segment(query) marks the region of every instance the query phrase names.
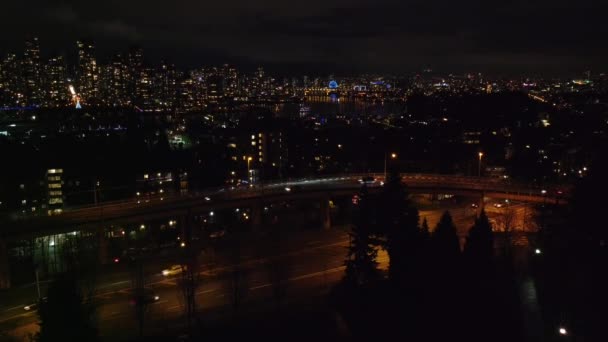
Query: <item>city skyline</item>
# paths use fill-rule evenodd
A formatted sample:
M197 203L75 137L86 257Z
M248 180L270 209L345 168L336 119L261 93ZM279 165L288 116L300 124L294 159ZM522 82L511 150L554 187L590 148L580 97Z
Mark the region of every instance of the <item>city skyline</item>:
M70 51L72 42L84 37L96 42L101 61L109 60L115 50L138 44L156 61L166 57L180 67L191 68L197 66L227 63L250 68L262 64L278 72L311 73L409 72L429 67L446 72L475 71L501 73L529 73L552 74L569 71L601 70L608 52L602 44L598 44L607 28L599 16L605 11L604 4L582 1L566 6L560 2L516 3L500 6L446 3L438 0L424 3L395 3L384 1L368 4L361 2L336 2L310 2L285 6L271 2L252 6L239 1L227 4L186 2L178 8L167 8L163 4L132 2L128 4L109 2L98 4L91 2L72 4L46 2L23 4L7 4L2 20L5 29L0 35L3 41L2 54L19 49L27 36L39 36L44 50L60 53ZM28 20L23 20L23 15L8 16L9 12L27 14Z
M535 77L495 77L482 73L443 73L427 68L418 72L405 75L360 74L351 76L327 75L279 76L259 66L251 72L228 64L199 66L193 69L185 70L164 59L157 63L150 63L141 47L133 46L126 50L117 50L106 63L99 60L95 42L88 40L76 40L74 47L74 57L68 58L63 55L54 55L50 58L44 57L39 37L31 37L25 40L21 54L9 53L0 60L0 108L36 107L55 108L65 107L72 103L77 109L84 105L98 107L134 107L139 110L150 111L167 111L176 110L182 112L205 109L225 110L229 106L247 102L281 103L303 101L307 96L330 95L363 98L374 100L404 101L407 96L417 92L440 91L472 93L482 92L489 93L505 91L541 92L533 96L562 91L564 85L571 89L592 86L594 78L600 87L607 75L588 70L572 78L546 79Z

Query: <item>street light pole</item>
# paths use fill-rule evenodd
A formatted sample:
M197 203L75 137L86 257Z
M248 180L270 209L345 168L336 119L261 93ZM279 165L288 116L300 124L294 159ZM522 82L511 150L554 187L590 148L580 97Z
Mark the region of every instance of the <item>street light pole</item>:
M479 152L479 156L478 169L478 177L481 177L481 161L483 156L483 152Z
M94 184L94 203L96 207L98 202L97 195L97 189L99 185L99 181L96 181Z
M384 159L384 181L386 184L387 168L387 152L385 152Z
M388 154L389 153L385 152L384 165L384 182L388 181L387 180L387 164ZM393 152L392 154L391 152L391 159L395 159L397 158L397 154Z
M40 301L41 295L39 280L39 277L38 266L36 266L35 271L35 275L36 283L38 298Z
M252 178L250 168L250 163L252 159L252 157L247 157L247 175L250 182L251 184Z

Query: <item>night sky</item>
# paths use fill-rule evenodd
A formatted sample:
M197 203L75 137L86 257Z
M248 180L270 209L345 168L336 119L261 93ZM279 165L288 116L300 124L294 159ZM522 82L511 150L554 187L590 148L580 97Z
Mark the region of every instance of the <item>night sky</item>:
M277 0L231 0L209 1L185 0L102 0L98 1L4 0L0 6L0 53L22 52L25 36L39 35L44 57L54 53L73 54L77 38L88 38L96 43L101 63L112 54L135 44L142 46L151 63L165 57L183 68L226 62L248 67L260 64L272 70L289 72L293 74L315 72L410 72L429 66L438 71L477 71L503 73L523 72L554 73L561 72L604 71L608 48L606 37L608 33L608 3L600 0L565 1L561 0L474 1L468 0L374 0L317 0L299 1Z

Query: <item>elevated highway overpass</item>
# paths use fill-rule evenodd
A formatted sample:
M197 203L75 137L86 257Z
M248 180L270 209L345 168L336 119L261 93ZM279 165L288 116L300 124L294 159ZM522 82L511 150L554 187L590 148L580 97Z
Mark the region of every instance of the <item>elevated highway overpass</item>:
M176 216L185 222L188 217L220 209L246 207L251 208L251 221L254 229L262 224L263 207L274 202L287 201L319 201L320 215L324 229L331 226L329 199L354 195L361 187L361 180L370 177L375 178L369 185L370 193L377 193L382 189L384 178L383 174L350 174L336 176L265 183L253 187L235 188L227 187L211 189L201 192L169 197L144 199L138 197L121 201L101 203L95 206L89 206L68 208L60 215L28 218L12 217L4 217L0 223L0 288L10 287L10 277L8 269L8 242L18 240L82 230L96 232L102 246L107 234L104 228L113 223L137 223ZM479 197L482 204L484 197L499 198L537 203L566 203L570 192L569 187L552 187L543 189L501 179L429 174L401 174L402 180L408 187L410 193L467 195Z
M337 176L266 183L252 187L235 188L227 187L211 189L201 192L169 197L146 199L134 198L122 201L100 203L96 206L68 208L60 215L39 217L5 219L1 233L4 239L32 237L42 234L53 234L73 231L77 227L89 227L116 222L136 222L170 216L181 217L227 208L242 207L252 208L252 224L258 224L260 211L263 205L279 201L302 200L319 200L324 204L330 198L355 194L361 187L360 180L366 177L372 177L376 180L369 185L370 192L375 192L381 190L384 179L383 174L350 174ZM505 198L513 200L538 203L551 202L566 203L569 193L569 187L555 187L543 189L512 182L503 179L429 174L401 174L402 179L412 193L470 195L494 198ZM326 205L320 205L325 210Z

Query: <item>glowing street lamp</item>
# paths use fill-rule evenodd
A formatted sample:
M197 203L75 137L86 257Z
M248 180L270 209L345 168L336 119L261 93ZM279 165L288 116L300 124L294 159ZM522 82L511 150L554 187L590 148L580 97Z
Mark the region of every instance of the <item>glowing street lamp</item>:
M387 171L387 161L388 153L385 153L384 164L384 180L386 183ZM390 154L390 158L392 159L396 159L397 158L397 154L393 152L393 153Z
M251 182L252 179L250 167L250 162L254 159L250 156L248 157L247 158L247 173L249 181Z
M479 158L478 167L478 177L481 177L481 163L483 155L484 155L483 152L479 152L478 154Z
M564 327L559 327L559 331L558 329L560 335L564 336L568 335L568 332L566 328Z

